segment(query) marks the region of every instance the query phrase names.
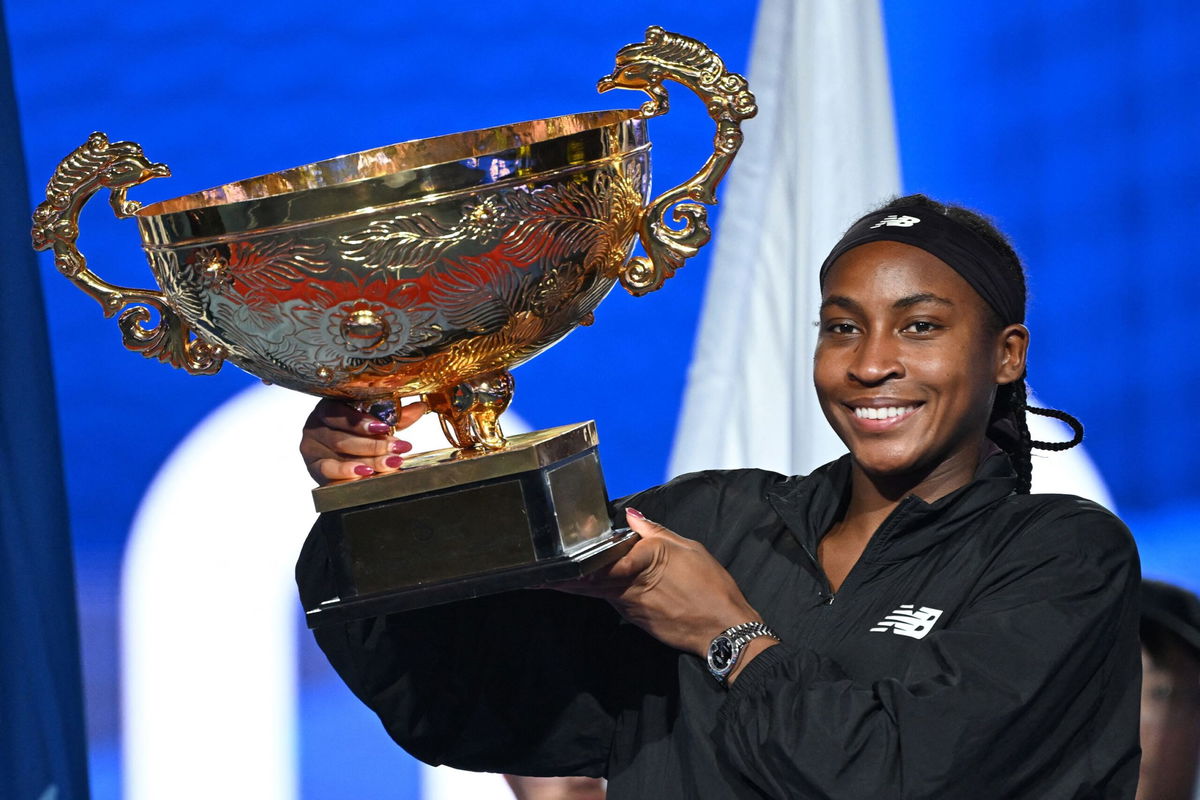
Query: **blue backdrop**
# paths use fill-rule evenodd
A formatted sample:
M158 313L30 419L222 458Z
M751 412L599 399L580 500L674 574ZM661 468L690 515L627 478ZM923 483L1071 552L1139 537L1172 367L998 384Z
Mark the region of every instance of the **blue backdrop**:
M1193 100L1200 81L1200 7L1188 2L887 2L885 8L905 188L987 210L1012 237L1029 265L1035 350L1030 382L1044 402L1075 412L1088 426L1087 445L1142 546L1147 572L1200 587L1200 551L1191 533L1200 521L1200 420L1186 409L1200 392L1200 362L1195 351L1200 272L1190 241L1200 207L1200 105ZM633 105L636 95L594 94L594 81L610 68L614 51L652 23L700 37L737 70L746 68L754 4L647 1L599 11L584 5L532 0L505 3L157 4L131 0L117 6L64 0L52 8L30 2L6 8L34 203L57 161L97 129L142 143L149 158L169 164L175 176L134 190L147 203L255 174L394 141L592 108ZM229 367L215 377L193 378L123 352L116 327L52 269L44 265L71 517L79 569L90 728L98 799L117 796L113 756L118 734L115 603L119 559L138 498L171 447L204 413L253 381ZM636 300L616 291L597 313L597 323L519 370L517 407L535 427L595 417L603 434L610 490L620 495L663 479L704 286L707 255L700 255L658 294ZM132 222L117 223L100 202L84 214L82 246L97 271L111 281L144 287L150 282ZM680 98L669 117L653 122L655 180L660 188L688 175L705 156L711 127L696 103Z

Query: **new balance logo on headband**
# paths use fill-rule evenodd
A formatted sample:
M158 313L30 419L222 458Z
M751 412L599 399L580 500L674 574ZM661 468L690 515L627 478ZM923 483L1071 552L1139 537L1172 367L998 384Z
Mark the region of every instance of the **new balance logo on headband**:
M923 638L933 627L942 614L942 610L923 606L916 610L912 604L905 604L898 608L870 629L870 632L891 632L898 635L919 639Z
M920 222L920 219L912 216L902 215L890 215L869 227L873 229L884 226L897 227L911 227Z

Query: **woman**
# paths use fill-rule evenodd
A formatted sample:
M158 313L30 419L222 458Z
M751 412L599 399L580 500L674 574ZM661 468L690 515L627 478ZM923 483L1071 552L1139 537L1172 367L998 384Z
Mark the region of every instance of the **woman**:
M814 382L824 413L851 453L805 477L790 478L757 469L692 474L614 504L642 539L629 554L601 573L556 591L522 592L317 631L322 646L341 675L409 752L434 763L535 775L608 775L611 798L1132 797L1137 776L1138 673L1136 552L1126 528L1104 509L1074 496L1029 495L1031 444L1025 422L1025 287L1020 262L1001 234L979 215L916 196L897 199L854 224L821 267L821 331L814 359ZM387 438L370 419L325 402L310 419L301 450L318 481L389 468ZM297 570L305 601L330 595L320 538L310 537Z

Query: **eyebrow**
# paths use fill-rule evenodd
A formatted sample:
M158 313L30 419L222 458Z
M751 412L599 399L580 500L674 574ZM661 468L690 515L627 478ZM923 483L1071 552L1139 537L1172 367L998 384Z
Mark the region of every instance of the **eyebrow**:
M901 309L910 307L917 304L929 302L953 307L954 303L950 300L927 292L907 296L898 300L893 304L893 308Z
M952 300L927 292L905 296L894 302L892 308L897 309L905 309L923 303L934 303L949 306L955 306ZM858 302L846 296L840 295L831 295L822 302L819 310L824 311L830 307L840 307L855 313L863 313L863 308Z

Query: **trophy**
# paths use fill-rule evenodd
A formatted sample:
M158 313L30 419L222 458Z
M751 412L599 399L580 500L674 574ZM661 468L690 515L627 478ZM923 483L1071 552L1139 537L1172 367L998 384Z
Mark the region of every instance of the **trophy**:
M593 422L505 437L499 421L513 394L512 369L592 320L594 310L618 280L634 296L654 291L711 238L706 209L742 140L740 122L757 112L744 77L727 71L717 54L693 39L650 26L643 41L620 49L613 72L599 81L598 90L639 89L650 97L639 109L581 113L396 144L239 181L143 207L125 196L131 187L170 173L166 165L149 162L139 145L95 133L59 164L34 215L33 246L53 250L57 268L117 319L126 348L197 374L212 374L228 361L268 383L373 408L418 394L438 416L451 447L409 457L400 471L319 487L312 492L336 575L337 595L305 611L310 626L442 603L575 577L611 562L630 549L637 534L611 526ZM698 93L717 127L712 154L691 179L651 200L647 119L668 111L667 79ZM103 188L117 217L135 217L158 291L108 284L90 269L76 245L80 208ZM646 255L630 257L637 238Z

